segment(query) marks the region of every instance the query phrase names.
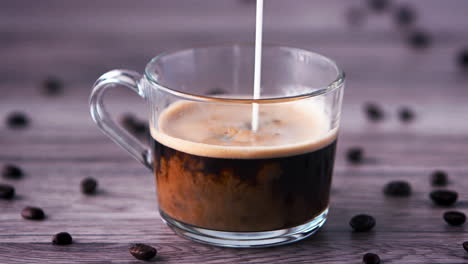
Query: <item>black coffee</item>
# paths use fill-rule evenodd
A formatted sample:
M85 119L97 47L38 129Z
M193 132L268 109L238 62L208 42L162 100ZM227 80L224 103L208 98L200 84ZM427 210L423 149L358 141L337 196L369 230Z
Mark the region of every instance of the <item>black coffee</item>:
M297 226L306 223L327 209L329 202L329 196L334 160L336 141L321 149L304 154L280 158L260 159L231 159L204 157L185 153L168 147L154 140L154 159L160 210L172 218L188 224L210 229L233 231L255 231L280 229Z
M336 144L336 133L327 133L325 122L309 113L305 114L291 107L278 109L263 108L261 128L253 133L243 122L242 115L248 116L243 110L251 110L247 108L236 108L220 106L216 109L209 109L191 102L170 107L159 119L159 131L152 129L154 149L154 159L159 207L162 214L184 223L208 229L241 232L276 230L298 226L307 223L324 212L328 207Z

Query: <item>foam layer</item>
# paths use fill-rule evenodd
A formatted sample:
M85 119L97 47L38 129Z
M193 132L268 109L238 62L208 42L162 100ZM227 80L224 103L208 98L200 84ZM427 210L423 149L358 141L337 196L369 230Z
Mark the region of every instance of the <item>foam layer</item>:
M194 155L219 158L250 159L271 158L297 155L323 148L335 140L337 135L337 129L330 129L330 122L320 108L305 102L286 103L260 106L259 130L255 132L250 130L251 114L251 105L232 104L227 105L179 101L171 105L161 113L156 128L154 123L151 127L151 133L153 138L162 144L174 149Z

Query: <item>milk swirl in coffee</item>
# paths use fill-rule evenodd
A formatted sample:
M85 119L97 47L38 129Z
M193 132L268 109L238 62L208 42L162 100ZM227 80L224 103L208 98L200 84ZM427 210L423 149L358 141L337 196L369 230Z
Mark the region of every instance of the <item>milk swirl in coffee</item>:
M154 140L154 159L160 212L180 222L203 228L239 232L274 230L297 226L308 222L328 208L331 180L336 142L336 129L330 129L330 123L325 114L306 102L290 103L260 106L260 122L258 131L254 132L250 129L251 105L198 103L185 101L172 104L161 113L157 124L152 124L151 133Z

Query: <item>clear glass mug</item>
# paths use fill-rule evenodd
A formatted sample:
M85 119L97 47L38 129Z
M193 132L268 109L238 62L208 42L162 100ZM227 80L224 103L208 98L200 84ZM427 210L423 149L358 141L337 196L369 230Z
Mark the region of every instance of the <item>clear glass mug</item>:
M182 50L163 54L151 59L143 75L128 70L114 70L104 74L95 82L90 99L91 115L102 131L155 174L159 210L163 221L179 235L199 242L226 247L264 247L289 243L300 240L316 232L326 222L344 82L344 74L333 61L319 54L299 49L275 46L264 46L261 91L261 99L253 99L254 47L249 45L225 45ZM103 104L103 94L109 87L125 86L139 94L148 104L152 146L146 146L129 134L111 119ZM259 108L259 128L255 133L250 125L253 107Z

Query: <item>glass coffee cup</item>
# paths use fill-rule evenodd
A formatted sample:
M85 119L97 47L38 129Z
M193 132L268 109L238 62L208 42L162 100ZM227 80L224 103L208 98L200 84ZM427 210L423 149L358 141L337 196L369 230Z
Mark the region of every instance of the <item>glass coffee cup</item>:
M299 49L276 46L264 46L260 99L253 99L254 47L249 45L223 45L174 51L155 57L147 66L143 75L128 70L113 70L101 76L95 83L90 99L92 117L102 131L152 171L155 175L158 205L162 220L179 235L199 242L226 247L264 247L289 243L300 240L314 233L326 222L344 86L344 74L333 61L319 54ZM149 119L152 147L146 146L129 134L112 120L103 105L103 95L107 88L119 86L130 88L139 94L148 103ZM258 114L258 130L252 128L252 117ZM251 110L258 106L258 112Z

